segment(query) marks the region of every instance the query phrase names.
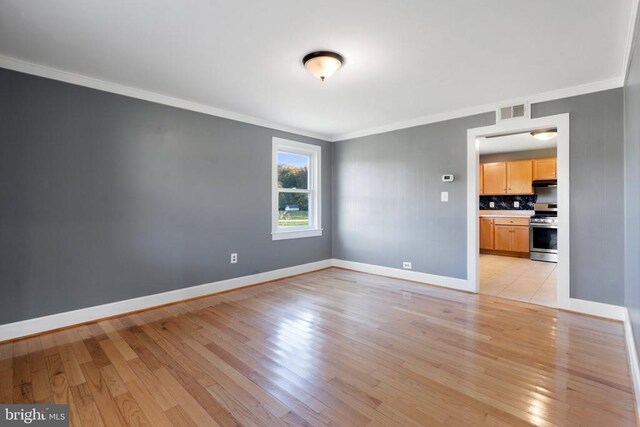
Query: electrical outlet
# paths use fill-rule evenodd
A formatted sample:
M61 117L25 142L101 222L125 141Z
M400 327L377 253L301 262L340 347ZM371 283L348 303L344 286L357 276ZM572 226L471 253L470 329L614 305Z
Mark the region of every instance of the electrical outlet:
M489 205L490 208L495 208L495 202L490 202Z
M519 208L520 206L520 205L519 201L514 201L514 206L515 208Z
M412 269L412 263L410 262L403 262L403 268L406 269Z
M236 253L231 253L230 259L230 263L234 264L238 262L238 254Z

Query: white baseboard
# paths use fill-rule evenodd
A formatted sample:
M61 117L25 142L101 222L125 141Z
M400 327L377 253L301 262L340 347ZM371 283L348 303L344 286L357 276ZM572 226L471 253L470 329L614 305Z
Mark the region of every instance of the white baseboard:
M629 362L630 371L635 393L637 422L640 424L640 367L631 323L628 310L625 308L624 332Z
M461 279L418 272L363 263L349 261L337 259L333 259L333 266L361 272L418 282L470 292L475 291L468 283L466 279Z
M327 259L311 263L190 287L81 309L8 324L0 325L0 342L88 322L189 299L239 288L331 267L337 267L372 274L428 284L474 293L474 287L469 284L467 280L357 262L335 259ZM627 309L623 307L571 298L566 310L627 322Z
M337 259L333 259L333 266L371 274L424 283L469 292L475 292L474 287L469 284L467 280L412 271L369 264ZM559 307L569 311L621 321L625 320L626 307L601 303L578 299L570 298L568 307Z
M332 266L332 259L321 261L235 278L131 299L35 318L8 324L0 325L0 342L70 326L153 307L243 287L327 268Z
M561 307L567 310L584 314L606 318L621 321L625 321L626 317L626 307L608 304L573 298L569 298L569 307Z

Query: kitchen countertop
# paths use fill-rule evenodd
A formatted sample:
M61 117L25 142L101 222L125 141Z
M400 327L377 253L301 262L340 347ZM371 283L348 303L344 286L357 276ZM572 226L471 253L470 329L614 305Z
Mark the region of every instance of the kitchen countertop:
M536 213L534 211L526 210L479 210L479 217L492 217L496 218L507 217L526 217L528 218L534 215Z

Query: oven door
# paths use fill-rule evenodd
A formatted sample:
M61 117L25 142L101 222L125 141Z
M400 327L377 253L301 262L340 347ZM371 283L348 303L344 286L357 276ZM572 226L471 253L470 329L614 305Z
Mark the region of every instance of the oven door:
M535 252L554 253L558 253L557 244L557 225L541 224L530 224L530 251Z

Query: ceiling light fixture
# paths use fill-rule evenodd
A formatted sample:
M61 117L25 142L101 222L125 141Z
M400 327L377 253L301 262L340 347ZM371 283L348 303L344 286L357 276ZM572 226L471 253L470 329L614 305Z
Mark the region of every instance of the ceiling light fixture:
M322 81L330 77L342 66L344 59L340 54L328 51L316 51L308 54L302 59L303 64L312 75Z
M544 141L549 140L557 136L557 129L553 128L553 129L538 130L530 132L530 134L535 138Z

